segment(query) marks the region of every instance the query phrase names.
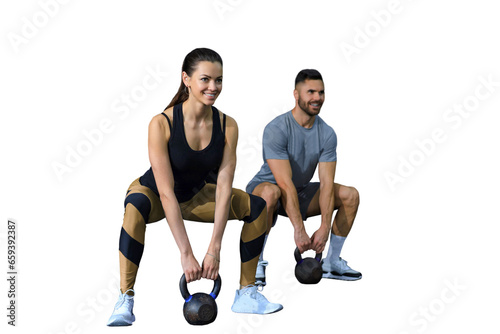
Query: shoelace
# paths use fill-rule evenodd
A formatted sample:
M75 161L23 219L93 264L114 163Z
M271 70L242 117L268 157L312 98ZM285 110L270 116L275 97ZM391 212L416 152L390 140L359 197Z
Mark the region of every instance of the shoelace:
M249 288L248 292L246 293L249 293L252 298L255 298L256 292L257 294L257 289L255 285L253 284L249 284L251 285L243 286L241 290Z
M340 266L343 271L353 270L347 265L347 261L341 258L339 258L340 260L341 265Z
M250 297L259 301L262 300L266 300L264 301L268 302L267 298L259 292L259 287L252 284L249 285L245 286L241 289L249 288L249 295L252 296Z
M135 295L135 291L131 289L128 290L124 292L126 293L121 294L119 299L115 305L115 309L118 309L126 303L127 305L125 306L129 307L130 302L134 299L134 296L128 296L131 298L126 298L127 292L132 291Z
M132 300L134 299L132 298L124 298L125 300L123 304L126 308L127 306L127 309L130 309L131 308L131 304L130 306Z
M341 258L339 258L341 263L342 263L342 266L349 267L347 265L347 261Z

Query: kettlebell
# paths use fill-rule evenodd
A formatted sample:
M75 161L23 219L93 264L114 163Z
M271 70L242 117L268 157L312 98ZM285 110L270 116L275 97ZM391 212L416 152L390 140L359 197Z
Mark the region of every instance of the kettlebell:
M196 293L193 295L190 294L187 287L187 283L184 273L181 277L179 285L181 294L185 301L183 308L183 313L187 322L192 325L205 325L211 323L216 319L217 313L217 306L215 301L221 289L221 281L220 274L214 282L214 286L212 291L210 294L202 293Z
M322 253L316 254L315 258L309 257L302 259L302 257L298 247L294 251L294 256L297 263L295 267L295 275L298 281L303 284L317 284L321 280L322 276L322 268L321 263Z

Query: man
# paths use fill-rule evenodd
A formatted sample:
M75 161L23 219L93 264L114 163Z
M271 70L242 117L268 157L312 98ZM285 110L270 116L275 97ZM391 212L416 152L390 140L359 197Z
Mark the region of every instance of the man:
M268 234L276 222L277 214L288 217L293 225L295 242L301 253L311 249L318 253L323 252L330 234L330 240L327 257L322 260L323 277L346 280L357 280L362 277L361 273L349 267L346 261L339 257L345 240L353 224L359 204L359 194L355 188L334 183L337 158L336 154L337 138L334 130L318 116L325 98L324 84L321 74L315 70L307 69L299 72L296 78L294 94L296 104L292 110L277 117L266 126L263 137L263 153L264 163L260 170L247 186L246 191L261 197L266 201L268 210ZM308 217L321 215L321 226L309 237L305 230L304 222ZM265 286L265 268L269 262L264 260L262 251L256 276L256 284ZM319 182L310 182L318 165ZM334 210L338 210L332 223L332 219Z

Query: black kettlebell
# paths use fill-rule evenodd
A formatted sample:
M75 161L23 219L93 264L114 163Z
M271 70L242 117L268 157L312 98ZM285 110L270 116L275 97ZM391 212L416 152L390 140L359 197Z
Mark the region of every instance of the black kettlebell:
M187 322L192 325L205 325L211 323L216 319L217 313L217 305L215 301L221 289L221 281L220 274L214 282L214 286L212 291L210 294L202 293L196 293L192 296L187 289L187 283L184 273L181 277L179 285L182 297L185 299L183 310L184 316Z
M317 284L321 280L322 276L322 268L321 263L322 253L316 254L315 258L309 257L302 259L301 254L297 246L294 253L295 259L297 263L295 267L295 275L298 281L303 284Z

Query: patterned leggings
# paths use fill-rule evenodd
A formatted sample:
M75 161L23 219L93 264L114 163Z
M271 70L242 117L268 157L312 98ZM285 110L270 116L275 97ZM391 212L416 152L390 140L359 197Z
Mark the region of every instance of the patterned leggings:
M120 286L122 293L133 288L144 248L146 224L156 222L165 217L160 199L151 189L140 184L139 179L135 179L129 187L125 201L125 211L123 225L121 231L119 246L120 270ZM233 188L230 203L229 220L239 219L245 222L242 229L240 240L240 248L241 268L240 285L245 286L255 282L255 274L259 256L262 250L267 226L267 213L265 201L261 198ZM206 222L213 222L215 209L215 191L217 187L213 184L207 183L192 199L179 204L183 218L187 220Z

